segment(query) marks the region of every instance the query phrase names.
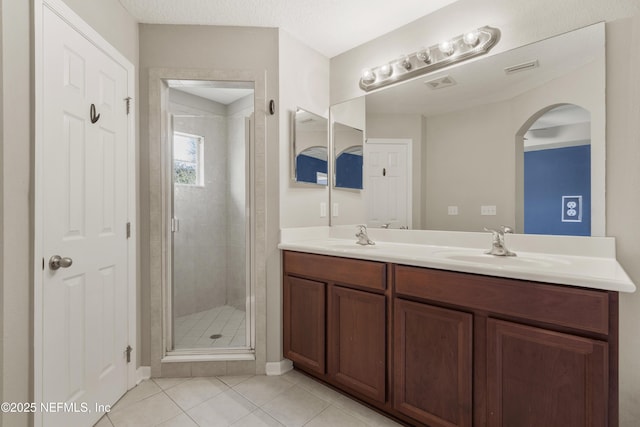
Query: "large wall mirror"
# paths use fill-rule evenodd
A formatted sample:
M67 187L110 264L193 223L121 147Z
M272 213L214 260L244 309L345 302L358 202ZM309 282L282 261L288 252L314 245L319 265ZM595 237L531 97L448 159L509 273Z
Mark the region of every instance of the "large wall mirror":
M356 194L332 187L332 203L339 213L332 216L332 225L368 224L375 227L468 231L482 231L484 227L496 227L502 224L515 226L516 233L605 236L605 34L603 22L581 29L414 79L331 107L330 120L345 123L344 116L357 117L365 134L363 190Z
M299 183L323 185L328 185L328 119L300 108L297 108L292 117L293 128L292 133L292 181Z

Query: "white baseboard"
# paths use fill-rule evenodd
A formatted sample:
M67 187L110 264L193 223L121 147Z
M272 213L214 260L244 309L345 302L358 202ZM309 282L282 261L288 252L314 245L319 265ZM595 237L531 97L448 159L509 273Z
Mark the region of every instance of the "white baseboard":
M291 361L287 359L284 359L279 362L267 362L265 370L267 376L281 375L293 369L293 365Z
M151 374L151 367L149 366L140 366L136 371L136 384L138 384L142 381L149 379Z

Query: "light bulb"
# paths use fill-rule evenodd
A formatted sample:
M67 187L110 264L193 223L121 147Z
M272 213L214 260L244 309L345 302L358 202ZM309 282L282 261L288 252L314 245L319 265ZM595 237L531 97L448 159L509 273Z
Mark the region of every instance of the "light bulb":
M412 67L411 61L409 56L401 56L399 62L403 69L404 68L406 70L410 70Z
M444 55L448 56L452 55L454 51L454 47L452 43L449 41L444 41L439 44L439 49Z
M471 47L473 47L477 45L479 41L479 35L478 31L472 31L465 34L464 35L463 39L465 44Z
M423 48L421 50L416 53L416 58L421 61L427 64L431 63L431 58L430 54L429 49Z
M363 83L366 84L370 84L374 82L376 78L376 76L372 69L364 69L362 72L362 76L361 78Z
M391 76L393 70L390 64L386 64L381 66L380 65L379 72L381 76L381 77L385 78Z

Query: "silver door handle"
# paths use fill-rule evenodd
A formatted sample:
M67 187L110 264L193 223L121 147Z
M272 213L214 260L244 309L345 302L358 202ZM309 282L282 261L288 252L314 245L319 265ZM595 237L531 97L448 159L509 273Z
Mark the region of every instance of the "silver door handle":
M63 268L67 268L71 266L73 262L72 258L66 257L62 257L58 255L55 255L50 258L49 262L49 266L51 270L57 270L62 267Z

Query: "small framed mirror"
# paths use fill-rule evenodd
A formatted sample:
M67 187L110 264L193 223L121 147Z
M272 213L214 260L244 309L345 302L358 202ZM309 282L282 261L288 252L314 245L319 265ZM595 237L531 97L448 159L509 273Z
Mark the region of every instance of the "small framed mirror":
M292 121L293 125L292 134L292 181L299 183L312 184L328 186L328 119L299 108L292 114Z
M338 188L355 189L359 190L363 189L363 152L364 134L363 130L354 128L338 122L334 122L333 128L335 159L335 176L334 187Z

